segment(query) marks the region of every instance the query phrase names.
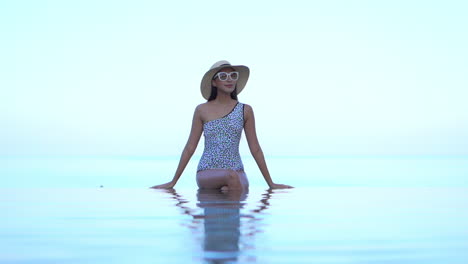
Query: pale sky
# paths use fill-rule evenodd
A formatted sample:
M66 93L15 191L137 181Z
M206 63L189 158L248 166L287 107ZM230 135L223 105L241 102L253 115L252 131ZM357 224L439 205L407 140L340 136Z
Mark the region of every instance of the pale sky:
M258 137L266 155L468 155L468 3L463 1L187 1L16 1L0 1L0 126L0 155L121 155L154 156L179 155L187 139L194 108L204 101L199 90L201 78L213 63L221 59L251 67L251 77L245 89L239 96L240 101L252 105L256 116ZM241 145L242 154L248 153L246 142ZM197 153L201 153L203 146L201 140Z

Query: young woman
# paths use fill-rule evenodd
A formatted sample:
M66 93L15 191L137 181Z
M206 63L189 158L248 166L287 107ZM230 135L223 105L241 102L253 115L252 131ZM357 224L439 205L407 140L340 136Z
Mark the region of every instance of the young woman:
M209 101L197 106L194 113L190 135L182 154L177 169L173 178L170 182L152 187L153 188L173 188L182 174L191 157L195 151L203 131L205 138L205 148L198 165L196 179L199 188L204 189L238 190L247 189L249 184L244 169L239 152L239 144L242 132L244 129L250 151L254 158L263 176L270 188L275 189L292 187L288 185L274 183L270 176L263 154L256 135L254 114L251 106L238 102L237 95L245 88L250 72L248 67L241 65L234 66L227 61L217 61L205 74L201 83L201 92L203 97Z

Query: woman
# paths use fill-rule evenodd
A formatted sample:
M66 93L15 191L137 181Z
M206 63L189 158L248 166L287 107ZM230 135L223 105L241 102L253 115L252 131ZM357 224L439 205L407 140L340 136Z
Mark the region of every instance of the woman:
M248 188L248 182L239 153L239 145L241 134L244 129L250 150L262 174L271 189L293 188L287 185L274 183L270 176L263 154L258 141L255 129L255 122L252 107L238 102L237 95L245 88L249 75L249 68L241 65L235 67L226 61L219 61L214 64L204 76L201 83L201 92L203 97L209 101L197 106L194 113L190 135L179 162L175 175L170 182L152 187L153 188L173 188L179 179L191 157L195 151L203 131L205 138L205 149L198 165L196 178L199 189L243 190Z

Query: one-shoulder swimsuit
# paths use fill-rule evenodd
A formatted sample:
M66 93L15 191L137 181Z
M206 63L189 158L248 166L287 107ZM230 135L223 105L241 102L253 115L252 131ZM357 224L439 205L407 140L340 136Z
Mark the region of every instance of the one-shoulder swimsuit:
M244 128L244 104L238 102L231 112L224 117L206 122L203 126L204 136L205 140L203 153L197 168L197 177L202 176L204 171L212 170L219 171L226 170L224 171L232 170L237 171L241 177L241 181L244 185L248 184L246 176L244 172L244 167L239 152L239 146L243 128Z

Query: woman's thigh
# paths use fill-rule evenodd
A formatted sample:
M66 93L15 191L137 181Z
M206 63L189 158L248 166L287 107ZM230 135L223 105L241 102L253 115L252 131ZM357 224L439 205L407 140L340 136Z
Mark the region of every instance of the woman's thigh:
M197 176L196 178L198 187L204 189L218 189L224 186L228 185L229 174L230 176L233 172L238 176L240 181L243 188L248 188L249 183L245 171L235 171L227 169L211 169L197 172Z

